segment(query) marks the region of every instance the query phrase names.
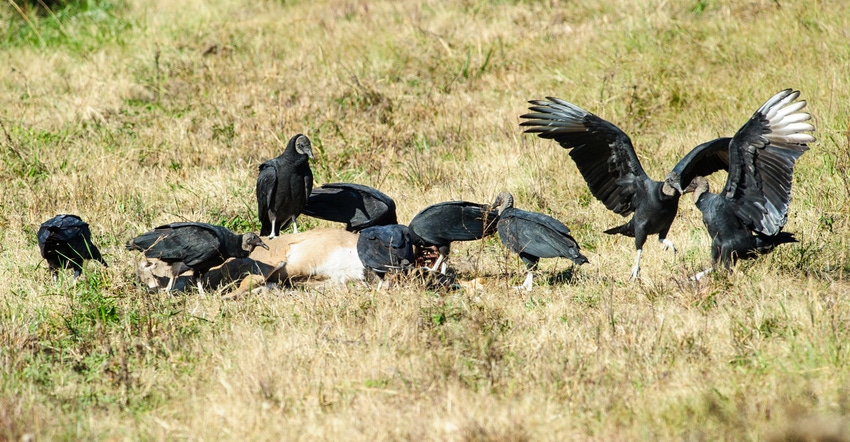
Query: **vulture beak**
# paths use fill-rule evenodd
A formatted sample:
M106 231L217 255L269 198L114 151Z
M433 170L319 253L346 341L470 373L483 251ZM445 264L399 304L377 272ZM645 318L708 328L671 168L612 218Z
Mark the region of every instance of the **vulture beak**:
M269 250L269 249L268 245L263 242L259 237L254 237L249 240L249 244L261 247L267 250Z
M679 192L683 194L690 193L695 191L697 186L697 180L695 179L689 183L689 185Z
M679 194L683 194L685 193L683 190L681 186L681 183L677 182L674 182L672 185L673 188L679 192Z

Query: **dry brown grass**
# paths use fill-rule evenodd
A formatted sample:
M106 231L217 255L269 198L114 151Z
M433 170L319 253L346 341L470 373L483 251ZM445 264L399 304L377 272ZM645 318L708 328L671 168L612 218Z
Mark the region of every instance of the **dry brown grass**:
M89 13L59 15L63 31L47 16L31 17L43 44L12 8L0 9L0 18L11 24L0 43L0 150L0 275L0 439L38 439L351 440L848 440L850 309L847 302L848 241L850 14L842 1L469 1L179 2L161 1L96 4ZM258 163L282 150L282 141L299 131L314 140L316 182L353 181L376 186L396 199L402 223L431 203L454 198L488 202L501 190L513 191L521 208L545 212L567 222L590 260L568 283L556 278L569 261L544 259L542 284L529 295L510 289L522 276L521 264L495 241L456 245L452 258L464 277L485 276L484 289L434 293L409 284L385 291L304 287L233 301L146 294L133 284L133 256L122 248L126 239L163 222L190 220L223 223L238 230L257 228L253 191ZM630 134L648 174L659 179L692 145L734 132L765 99L786 86L801 89L816 120L818 141L798 163L788 229L802 241L697 284L688 277L708 264L708 238L696 209L686 197L670 236L681 252L674 258L652 240L645 250L641 284L626 283L634 252L632 240L600 233L622 221L592 198L567 154L555 144L522 134L518 124L528 99L557 95L612 121ZM35 232L41 222L59 212L75 212L88 221L111 267L91 266L84 281L53 284L37 251ZM302 219L309 228L328 224Z

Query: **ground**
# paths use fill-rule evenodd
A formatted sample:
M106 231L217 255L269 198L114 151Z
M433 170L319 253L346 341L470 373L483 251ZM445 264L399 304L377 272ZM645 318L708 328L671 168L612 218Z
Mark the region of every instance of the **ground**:
M847 298L850 138L850 12L840 0L807 2L706 0L518 1L145 1L50 2L54 11L12 0L0 12L0 153L0 439L385 440L781 440L814 437L848 440L850 309ZM523 264L493 239L454 246L451 260L466 288L446 293L403 283L383 292L353 284L342 289L311 284L235 300L148 294L134 283L135 254L122 247L128 239L166 222L190 220L222 224L238 232L259 230L254 189L258 164L277 155L295 132L313 140L315 183L347 181L376 186L396 200L401 223L430 204L455 198L488 203L503 189L514 193L517 207L546 213L568 224L590 263L574 270L567 259L542 260L539 284L530 294L512 289L525 277ZM684 197L669 237L680 251L675 256L651 238L644 250L641 282L627 281L635 252L632 239L601 233L624 221L593 198L566 152L550 141L523 134L518 122L529 100L555 96L575 103L627 131L648 174L658 180L692 147L717 136L731 136L768 97L786 87L800 89L817 126L817 141L797 164L787 227L801 242L696 282L689 278L709 265L709 238L691 198ZM88 222L110 268L90 263L76 285L69 272L54 283L35 243L38 224L58 213L76 213ZM298 228L330 227L323 221L301 217Z

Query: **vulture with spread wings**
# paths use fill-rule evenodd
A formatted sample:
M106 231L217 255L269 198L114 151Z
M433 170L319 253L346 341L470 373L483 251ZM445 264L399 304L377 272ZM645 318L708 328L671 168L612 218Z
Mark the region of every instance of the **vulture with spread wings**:
M787 220L793 171L796 160L809 149L807 144L816 141L808 132L816 130L809 122L811 115L801 111L806 105L806 100L796 101L801 92L787 89L776 94L760 107L732 138L728 148L729 172L723 191L718 194L708 192L708 181L702 176L696 177L684 191L693 191L695 203L702 213L704 223L712 239L711 255L713 262L729 267L738 259L750 258L772 251L777 245L796 241L792 234L781 231Z
M624 217L633 214L632 218L625 224L606 230L606 234L620 234L635 238L637 254L631 274L631 280L639 277L642 248L648 236L657 234L664 248L676 251L672 242L666 237L676 215L682 187L687 187L696 176L705 176L728 167L728 146L731 138L719 138L699 145L686 155L662 181L654 181L644 171L629 137L615 125L573 104L557 98L548 97L547 100L533 100L529 109L533 112L520 116L527 120L521 123L528 133L535 133L542 138L555 140L569 152L593 195L610 210Z

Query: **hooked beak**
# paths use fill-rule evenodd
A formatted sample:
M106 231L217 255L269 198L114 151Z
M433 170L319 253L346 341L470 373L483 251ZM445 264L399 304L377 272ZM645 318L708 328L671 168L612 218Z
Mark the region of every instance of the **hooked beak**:
M696 178L689 183L689 185L679 192L683 194L691 193L695 191L697 186Z

